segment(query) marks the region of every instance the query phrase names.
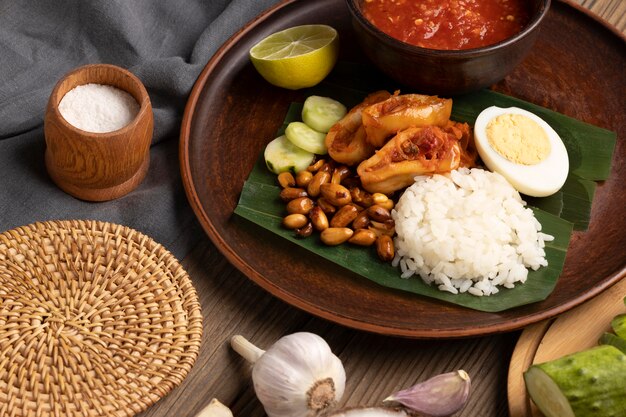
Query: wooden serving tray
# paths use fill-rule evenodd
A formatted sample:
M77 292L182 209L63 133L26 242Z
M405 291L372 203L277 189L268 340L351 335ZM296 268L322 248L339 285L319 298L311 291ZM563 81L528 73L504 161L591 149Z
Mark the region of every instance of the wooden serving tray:
M526 328L519 339L511 359L508 380L508 398L510 417L542 417L543 415L534 405L528 397L523 378L523 374L532 364L545 362L579 351L595 346L602 334L610 329L610 322L617 314L626 313L626 307L623 300L626 295L626 279L623 279L596 297L562 315L555 320L548 320L537 323Z

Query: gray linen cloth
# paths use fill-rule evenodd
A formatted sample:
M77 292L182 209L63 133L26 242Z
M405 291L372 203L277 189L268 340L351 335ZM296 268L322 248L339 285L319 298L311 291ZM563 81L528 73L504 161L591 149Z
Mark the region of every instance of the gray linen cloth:
M214 52L236 31L277 0L57 0L53 1L25 0L0 0L0 232L38 221L66 219L95 219L126 225L150 236L181 259L203 234L187 201L180 177L177 146L181 118L188 95L197 77ZM93 203L78 200L58 189L48 176L44 163L45 144L43 130L43 117L48 98L55 84L63 75L76 67L92 63L107 63L127 68L141 79L149 92L154 111L155 127L151 153L151 165L147 176L139 187L126 196L109 202Z

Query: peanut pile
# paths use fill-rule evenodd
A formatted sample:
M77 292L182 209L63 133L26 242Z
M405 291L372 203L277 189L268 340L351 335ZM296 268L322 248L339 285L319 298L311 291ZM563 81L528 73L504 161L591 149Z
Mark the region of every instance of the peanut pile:
M320 233L320 239L325 245L334 246L347 242L355 245L366 246L376 245L377 254L382 261L389 262L395 257L393 239L395 224L390 212L394 205L393 200L384 194L367 192L361 188L359 178L353 170L344 165L339 165L335 162L319 159L305 170L298 172L295 176L289 172L283 172L278 175L278 181L281 187L280 197L286 204L287 215L282 220L283 227L294 230L298 237L307 237L312 235L315 229Z

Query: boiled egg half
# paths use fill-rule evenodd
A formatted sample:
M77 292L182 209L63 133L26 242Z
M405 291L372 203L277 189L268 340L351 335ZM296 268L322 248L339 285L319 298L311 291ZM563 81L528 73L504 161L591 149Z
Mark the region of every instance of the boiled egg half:
M569 165L567 150L558 134L542 119L533 113L516 107L502 108L493 106L481 111L474 126L474 138L479 155L487 168L502 175L521 193L535 197L544 197L555 193L562 187L568 175Z

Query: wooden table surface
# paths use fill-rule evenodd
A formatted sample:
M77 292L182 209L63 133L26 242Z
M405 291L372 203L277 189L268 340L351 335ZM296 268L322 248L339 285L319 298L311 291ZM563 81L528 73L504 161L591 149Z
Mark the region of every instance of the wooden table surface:
M459 340L413 340L380 336L346 328L309 315L275 298L254 284L227 262L206 236L182 262L192 279L199 295L204 317L204 334L200 352L194 367L183 383L140 416L147 417L175 416L179 417L194 416L215 397L231 408L237 417L265 416L263 408L256 398L251 382L250 367L228 346L231 335L242 334L260 347L265 348L284 335L299 331L313 332L323 337L343 362L347 373L346 391L341 405L379 405L387 395L398 389L405 388L437 374L457 369L465 369L472 377L472 391L468 405L458 416L508 416L507 395L507 375L510 358L520 333L516 332ZM616 27L618 32L626 33L626 0L578 0L577 2Z

